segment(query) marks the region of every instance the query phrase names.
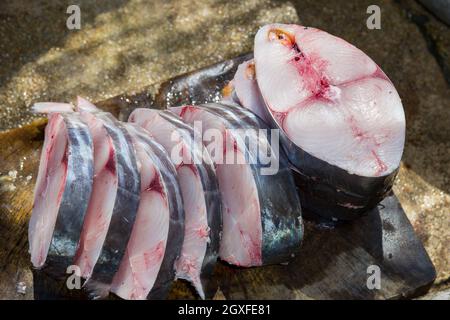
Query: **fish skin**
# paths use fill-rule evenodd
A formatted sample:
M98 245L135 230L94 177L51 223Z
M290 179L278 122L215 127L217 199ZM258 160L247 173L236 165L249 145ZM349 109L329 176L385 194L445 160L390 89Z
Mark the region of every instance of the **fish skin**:
M84 288L90 298L94 299L105 298L109 295L110 285L124 255L138 209L140 190L140 177L132 144L131 138L123 125L110 114L103 112L93 112L98 119L102 120L105 128L113 142L115 150L121 150L115 153L116 168L118 177L118 186L113 210L109 226L100 255L96 263L91 276L84 284Z
M87 200L91 195L93 176L93 145L91 136L87 127L80 118L79 114L73 113L65 114L63 113L50 115L49 125L54 117L62 117L66 128L68 142L66 151L67 163L67 171L65 184L61 202L59 208L45 265L41 269L49 269L55 277L64 277L66 273L66 268L71 265L75 254L85 215L87 208Z
M287 135L268 108L266 103L265 116L271 127L280 129L280 137L282 146L288 157L293 169L302 204L306 212L311 213L314 218L329 220L353 220L362 216L374 207L391 192L392 186L399 169L395 168L388 174L377 176L363 176L355 174L314 156L295 144ZM382 79L388 83L392 84L380 68L375 65L378 69L374 72L373 77ZM303 28L299 26L274 24L274 28ZM258 71L257 36L255 40L255 56L257 75ZM321 32L320 30L311 28L304 28L313 32ZM260 28L260 32L266 31L267 27ZM366 61L372 61L366 55Z
M166 248L160 270L153 287L146 298L152 300L158 300L165 299L175 278L175 274L174 263L180 254L184 238L184 211L183 202L175 168L172 163L167 153L162 146L150 139L144 129L136 126L135 128L138 133L138 137L152 149L153 153L153 160L157 167L162 168L161 171L162 180L166 183L170 216L168 238Z
M96 262L100 255L110 222L117 193L118 181L114 144L105 127L102 121L92 113L81 111L82 118L88 126L92 136L94 147L94 178L92 190L82 230L76 255L73 263L80 268L80 277L87 280L91 275Z
M292 173L286 156L282 150L279 150L279 171L274 175L259 175L260 163L251 165L257 182L261 207L263 235L262 244L262 257L263 265L277 264L289 261L299 252L304 235L304 231L301 202L298 195ZM258 139L259 147L270 145L271 137L271 132L269 126L260 117L250 110L237 104L219 102L221 103L211 103L200 106L227 119L234 125L234 128L242 128L258 130L263 129L267 130L267 139ZM282 194L279 190L283 190Z

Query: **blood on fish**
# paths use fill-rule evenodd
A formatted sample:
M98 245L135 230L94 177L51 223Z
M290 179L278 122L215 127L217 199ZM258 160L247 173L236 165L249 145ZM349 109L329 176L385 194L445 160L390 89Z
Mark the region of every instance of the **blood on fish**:
M61 165L64 167L64 171L65 173L63 177L62 186L64 187L60 188L58 195L58 202L60 202L62 198L65 188L64 186L66 185L67 173L68 160L67 155L67 145L65 150L64 153L63 157L61 161Z
M156 192L160 194L165 198L164 188L161 182L160 178L158 174L155 175L155 176L148 187L144 190L149 191L151 191Z
M328 81L325 77L322 77L320 80L319 86L316 92L315 93L315 97L318 98L326 98L330 90L330 85Z
M209 237L210 229L208 226L202 226L196 230L196 234L201 238L207 238Z
M154 249L150 252L145 252L144 255L144 262L146 266L146 268L152 267L154 265L155 261L158 261L162 259L165 251L164 241L160 241Z
M387 170L387 166L386 165L380 158L377 153L373 150L371 152L375 159L377 164L378 169L377 170L376 175L380 175Z
M176 167L177 172L181 167L186 167L190 169L194 174L194 175L198 175L198 172L195 164L193 163L191 153L187 150L186 149L186 145L183 143L181 147L181 158L184 159L188 159L188 162L185 162L183 159Z
M348 122L349 120L351 130L354 136L360 140L365 140L369 139L369 138L365 132L358 126L357 127L356 121L353 116L350 116Z
M189 163L181 162L176 168L177 172L180 168L184 167L188 168L195 174L193 175L198 175L198 172L196 167L193 163Z
M105 165L105 169L113 174L116 174L116 167L115 152L114 148L111 146L109 149L109 153L108 160Z
M188 112L192 113L196 111L196 108L194 106L190 105L186 105L181 108L181 112L180 112L179 116L182 117L184 116L186 112Z
M360 128L356 125L356 122L353 116L350 116L349 120L351 129L353 134L357 139L361 141L363 140L370 141L376 146L380 146L380 143L376 141L375 137L372 137L368 136L366 132L365 132ZM379 176L380 175L388 169L386 165L381 159L378 155L375 150L371 149L371 153L375 159L378 168L375 174L375 175Z
M233 142L233 151L236 152L238 151L238 147L237 142L235 139Z

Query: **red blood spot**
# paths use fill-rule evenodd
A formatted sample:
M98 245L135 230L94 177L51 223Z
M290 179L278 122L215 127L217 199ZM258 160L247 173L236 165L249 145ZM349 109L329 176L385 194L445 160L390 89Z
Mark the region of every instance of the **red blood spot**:
M187 149L187 147L183 144L181 148L181 157L182 159L186 159L187 161L182 160L176 167L177 171L182 167L186 167L190 169L196 176L197 174L197 169L195 165L193 163L191 154Z
M60 202L65 189L65 187L67 176L67 172L68 162L67 151L68 153L67 146L61 161L61 166L63 167L64 173L63 180L61 183L61 187L58 193L57 201Z
M235 139L233 142L233 151L236 153L238 151L238 147L237 142Z
M328 94L330 89L330 85L328 81L325 77L322 77L319 82L315 92L313 92L315 97L318 98L328 98L329 95Z
M367 134L363 131L357 126L356 121L353 116L350 116L349 120L351 129L354 136L360 140L363 140L368 139Z
M105 165L105 169L115 175L116 173L116 165L115 152L114 148L110 145L109 151L109 155L107 163Z
M348 121L350 122L350 126L353 134L359 141L366 140L366 141L370 141L376 146L380 146L380 143L373 137L368 136L366 132L365 132L356 125L356 122L353 116L351 116ZM383 162L375 151L376 150L372 150L371 152L377 164L377 168L376 175L380 175L388 169L385 163Z
M203 226L199 228L198 228L196 232L200 239L201 238L207 238L209 237L210 229L208 226Z
M188 106L183 106L180 113L180 117L183 117L184 116L186 112L191 112L191 113L196 111L195 107L191 105L186 105Z
M299 73L302 77L305 89L309 90L314 97L319 98L328 98L328 94L330 90L330 85L329 81L324 74L325 67L328 63L324 60L319 57L314 55L306 56L301 51L296 43L292 48L295 52L295 57L290 61L296 68Z
M159 193L165 198L164 188L161 182L160 177L157 173L154 178L151 182L149 186L144 190L149 191L151 191Z
M300 54L302 53L300 49L301 48L299 48L297 43L294 43L292 47L293 50Z
M378 169L377 170L376 175L380 175L387 170L387 166L386 165L380 158L374 150L372 150L372 154L374 157L376 161Z
M147 268L153 264L151 263L154 263L160 261L163 257L165 250L165 246L163 241L159 241L159 242L155 248L151 253L145 253L144 256L144 260L147 267Z
M225 158L227 152L231 150L236 151L237 151L237 144L235 140L232 136L228 129L225 129L225 133L223 135L224 139L223 140L223 157ZM232 149L228 147L230 147L231 145Z

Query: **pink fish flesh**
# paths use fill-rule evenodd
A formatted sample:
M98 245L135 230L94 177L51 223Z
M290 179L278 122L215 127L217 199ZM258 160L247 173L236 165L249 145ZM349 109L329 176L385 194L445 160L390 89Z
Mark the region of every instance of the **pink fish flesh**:
M201 141L195 141L193 129L182 122L180 118L167 111L147 109L135 109L128 120L145 128L151 138L162 145L168 153L172 154L171 158L176 168L182 193L185 213L185 227L184 240L181 254L175 265L177 278L186 279L192 283L202 299L205 299L205 288L208 288L212 272L218 256L221 225L221 215L220 196L214 168L212 162L203 146ZM214 293L210 289L209 299Z
M119 267L120 262L124 254L138 208L140 188L140 179L137 167L136 160L130 137L123 125L107 113L102 112L86 100L78 98L78 108L92 133L94 144L94 184L76 256L75 263L81 270L81 276L88 280L84 285L86 293L92 298L103 298L108 295L112 280Z

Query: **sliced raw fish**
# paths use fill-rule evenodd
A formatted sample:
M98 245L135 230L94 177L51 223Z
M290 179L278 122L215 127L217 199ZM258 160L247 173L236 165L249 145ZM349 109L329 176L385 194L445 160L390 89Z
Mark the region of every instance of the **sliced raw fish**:
M74 264L80 268L80 274L84 279L88 279L91 275L102 248L110 222L116 197L118 185L118 180L115 156L116 150L113 142L104 125L102 120L98 119L95 115L88 112L82 112L83 119L88 126L93 138L94 150L94 178L92 194L88 203L88 212L85 219Z
M256 127L247 122L240 119L238 115L228 111L223 106L215 105L204 105L200 106L187 106L169 109L177 114L186 122L195 126L200 124L204 143L216 165L216 171L222 196L223 216L223 231L220 248L220 258L231 264L248 267L276 263L286 262L299 250L303 232L300 202L297 195L290 171L286 167L286 163L279 162L281 170L272 175L262 175L259 154L242 142L248 140L260 147L271 148L266 139L250 134L243 136L242 129L255 132Z
M123 258L118 271L115 275L110 290L123 299L165 298L172 282L175 278L174 265L175 260L180 254L183 238L183 207L180 190L176 176L176 172L167 155L162 148L146 137L142 129L129 124L125 125L132 139L141 178L140 202L137 215L127 247L126 253Z
M171 154L171 158L176 168L182 192L185 212L185 227L184 240L181 254L175 265L177 278L186 279L192 283L202 299L211 298L217 289L211 282L211 277L218 255L222 218L220 194L213 164L202 142L201 138L196 140L192 128L184 123L171 112L151 109L137 109L129 116L129 121L133 122L146 129L151 139L159 143Z
M28 231L29 249L33 266L37 268L43 267L45 263L59 263L61 275L65 273L68 266L72 264L87 207L87 200L91 195L93 176L93 145L90 133L87 126L82 122L78 113L67 114L51 113L45 132L45 136L34 194L34 203Z
M92 133L94 142L94 151L95 171L93 188L76 256L75 263L81 270L81 276L87 280L84 287L91 298L102 298L108 295L112 280L125 253L127 244L138 209L140 188L140 179L131 138L124 126L110 114L97 109L86 100L78 98L78 108Z
M256 158L255 163L251 163L258 189L259 199L261 206L263 245L263 264L273 264L287 261L298 252L303 236L303 226L301 205L296 188L293 176L286 156L283 150L279 150L277 134L272 138L272 131L265 122L252 111L236 104L212 103L201 106L228 120L235 129L245 129L246 145L251 157ZM259 174L263 169L276 164L277 170L272 172L268 170L266 174ZM257 149L252 148L252 143L257 143ZM260 151L265 155L263 160ZM266 158L269 154L270 161Z
M328 218L353 219L375 206L390 190L399 166L405 139L405 116L400 98L392 83L379 67L363 52L345 41L320 30L293 25L272 24L260 28L255 39L255 63L258 86L266 105L267 117L275 128L279 128L283 146L296 172L303 204L306 208Z

